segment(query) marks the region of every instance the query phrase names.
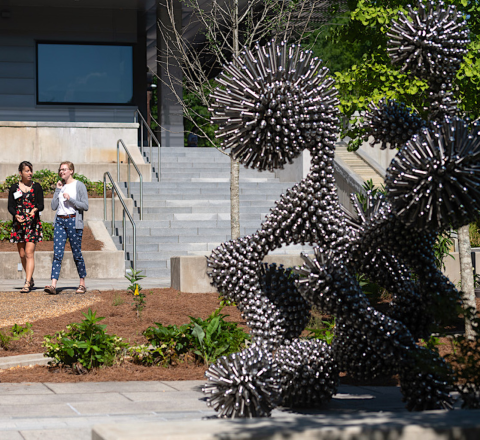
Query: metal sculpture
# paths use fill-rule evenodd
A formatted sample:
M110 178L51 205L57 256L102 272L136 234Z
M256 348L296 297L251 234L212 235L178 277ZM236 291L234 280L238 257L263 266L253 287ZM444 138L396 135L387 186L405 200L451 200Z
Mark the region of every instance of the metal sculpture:
M437 234L450 224L461 225L478 216L480 203L475 174L480 164L480 131L454 116L456 109L450 90L452 78L461 61L468 38L465 21L453 8L431 2L425 6L419 1L419 12L409 9L410 20L402 14L392 27L389 52L393 62L429 80L432 112L427 122L396 101L382 101L377 105L371 104L365 123L374 142L400 150L387 171L386 185L387 196L367 194L366 208L353 196L356 215L348 213L339 203L333 173L334 144L338 131L336 91L326 69L309 52L273 42L252 52L246 51L226 67L220 82L224 88L213 92L212 121L218 124L223 147L245 165L262 170L281 167L306 148L312 153L312 166L306 178L282 195L256 233L221 245L207 258L212 284L227 298L235 301L251 329L254 340L253 352L220 359L205 373L210 380L204 390L212 396L207 400L226 417L266 416L278 404L288 406L323 405L336 391L339 370L362 379L398 372L407 409L418 410L450 407L451 369L438 355L417 345L416 339L430 336L432 323L439 318L441 301L453 310L460 295L453 285L435 266L433 247ZM336 317L335 338L330 348L323 342L297 340L306 324L311 304ZM289 270L263 265L261 261L269 251L290 243L315 245L315 256L302 255L305 263L292 274ZM390 309L385 315L371 307L356 278L357 272L387 288L393 295ZM251 379L260 371L270 379L269 386ZM245 387L257 394L253 404Z

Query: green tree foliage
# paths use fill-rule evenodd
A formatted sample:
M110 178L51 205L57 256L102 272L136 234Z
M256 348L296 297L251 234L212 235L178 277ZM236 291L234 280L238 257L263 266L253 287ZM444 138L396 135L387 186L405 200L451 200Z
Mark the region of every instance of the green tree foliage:
M355 149L361 144L363 133L360 127L361 119L358 115L367 108L370 101L377 103L381 98L396 99L415 109L423 116L429 111L425 106L425 94L428 87L426 82L401 72L399 67L391 65L387 52L388 31L391 21L396 18L399 11L406 11L406 5L416 3L409 0L350 0L349 5L350 11L338 19L335 25L321 31L320 37L312 34L311 38L317 38L313 51L324 60L332 71L336 79L341 101L340 110L350 123L342 132L342 137L350 137L350 149ZM469 46L469 52L457 74L454 86L455 93L460 102L460 108L470 117L475 119L480 116L479 98L480 94L480 2L469 0L446 0L445 3L454 5L465 15L470 31L471 42ZM343 54L343 63L337 60Z

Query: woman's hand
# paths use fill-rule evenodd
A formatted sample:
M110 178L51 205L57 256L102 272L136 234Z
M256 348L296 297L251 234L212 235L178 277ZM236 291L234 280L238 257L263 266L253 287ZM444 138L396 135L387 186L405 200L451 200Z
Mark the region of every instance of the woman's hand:
M34 217L37 210L38 212L38 209L37 208L33 208L27 216L31 218L32 220Z
M23 216L19 215L15 215L16 220L20 223L23 223L25 220Z
M66 192L64 192L63 195L64 199L68 201L70 199L70 195Z
M63 185L62 181L58 181L56 185L57 188L59 189L63 187Z

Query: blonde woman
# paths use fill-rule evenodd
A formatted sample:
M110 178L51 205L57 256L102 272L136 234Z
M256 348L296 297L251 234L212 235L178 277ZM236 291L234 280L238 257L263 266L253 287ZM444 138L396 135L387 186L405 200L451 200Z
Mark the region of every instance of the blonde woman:
M59 169L59 173L60 179L57 183L54 195L51 204L52 209L57 211L56 213L54 227L54 255L51 276L51 285L45 287L45 291L50 294L57 294L56 288L60 273L66 241L68 237L71 246L74 260L80 279L79 286L75 293L84 294L87 290L85 284L86 271L85 264L81 250L84 224L84 212L88 210L88 193L84 184L73 177L75 168L73 162L65 161L60 164Z

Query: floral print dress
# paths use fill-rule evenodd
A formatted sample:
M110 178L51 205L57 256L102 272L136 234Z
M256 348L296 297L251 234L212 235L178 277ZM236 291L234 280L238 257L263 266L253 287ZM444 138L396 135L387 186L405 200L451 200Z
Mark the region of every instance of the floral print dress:
M22 216L26 219L23 223L18 222L14 222L14 228L11 234L10 242L14 243L25 242L32 242L34 243L42 241L43 235L42 225L38 215L31 218L27 216L35 206L35 198L33 184L29 191L25 192L22 191L22 196L16 199L16 215Z

